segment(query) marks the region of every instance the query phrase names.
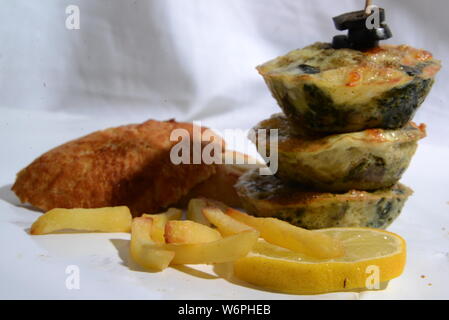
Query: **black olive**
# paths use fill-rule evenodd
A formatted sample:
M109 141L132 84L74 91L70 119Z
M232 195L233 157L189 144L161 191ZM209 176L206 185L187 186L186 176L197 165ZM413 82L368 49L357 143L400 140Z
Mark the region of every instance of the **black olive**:
M314 67L306 64L302 64L298 66L304 73L309 74L316 74L321 72L319 67Z
M332 46L334 49L349 48L350 46L348 37L345 35L338 35L333 37Z
M338 30L348 30L348 34L346 38L343 35L334 37L333 42L333 49L348 48L359 50L367 50L379 45L379 40L385 40L392 37L391 29L385 23L385 10L379 7L379 21L380 25L376 28L367 29L366 22L370 14L368 14L364 11L357 11L344 14L333 18L335 26Z
M387 24L383 23L381 23L381 27L372 29L371 31L374 35L375 39L380 40L385 40L390 38L393 36L391 31Z
M349 43L351 48L360 50L372 48L378 45L379 40L383 40L391 38L392 34L389 28L386 24L383 24L382 27L369 30L370 29L350 29L348 33L348 37Z
M334 23L337 30L342 30L362 28L366 29L366 19L372 14L368 14L363 10L359 11L356 11L343 14L333 18ZM385 21L385 11L383 8L379 8L379 18L381 24Z
M348 33L348 38L350 47L357 50L363 50L375 47L378 45L378 41L373 35L373 34L370 30L366 29L350 29Z

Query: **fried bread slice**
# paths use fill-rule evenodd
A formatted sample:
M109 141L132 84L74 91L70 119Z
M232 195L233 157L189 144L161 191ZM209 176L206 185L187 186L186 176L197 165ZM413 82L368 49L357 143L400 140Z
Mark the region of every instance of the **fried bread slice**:
M40 156L28 166L19 172L12 189L21 200L45 211L55 208L92 208L125 205L129 207L134 215L156 212L175 203L188 193L193 187L207 179L216 172L215 164L174 164L170 158L171 148L180 141L171 141L170 137L174 129L185 129L189 136L190 146L199 139L193 134L195 126L191 123L180 123L173 120L163 121L150 120L140 124L132 124L95 132L57 147ZM213 133L210 141L201 141L201 150L212 141L224 149L224 141ZM197 131L203 133L208 129L203 127Z

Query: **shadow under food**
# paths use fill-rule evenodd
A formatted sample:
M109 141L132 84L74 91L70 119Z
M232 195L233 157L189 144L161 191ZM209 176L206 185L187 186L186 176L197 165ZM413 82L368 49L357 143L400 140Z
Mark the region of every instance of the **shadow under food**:
M118 239L110 239L110 241L114 246L117 250L119 257L122 261L122 265L127 266L130 270L138 272L153 273L157 273L161 271L154 271L146 269L145 269L140 266L135 262L133 260L130 255L129 246L130 248L130 240Z
M193 268L185 265L174 265L176 266L172 266L172 268L184 273L188 274L188 275L203 279L210 280L218 279L219 277Z
M127 266L130 270L138 272L153 273L157 273L162 271L152 271L141 267L131 258L129 248L130 244L130 240L118 239L110 239L110 241L116 249L118 253L119 257L122 261L122 265ZM176 265L170 267L184 273L198 278L211 280L212 279L217 279L218 277L214 275L195 269L185 265Z
M23 208L37 212L43 212L37 208L27 204L22 204L19 199L16 195L11 189L12 188L12 184L8 184L1 187L0 188L0 200L2 200L14 206Z

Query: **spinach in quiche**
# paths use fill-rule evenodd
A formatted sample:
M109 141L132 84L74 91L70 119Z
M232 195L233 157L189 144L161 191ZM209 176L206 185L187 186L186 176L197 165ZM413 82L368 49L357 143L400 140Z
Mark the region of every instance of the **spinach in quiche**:
M426 136L425 125L416 126L412 121L402 128L394 130L380 129L369 129L357 132L327 135L316 135L312 136L298 133L283 114L275 114L271 118L261 122L255 127L253 132L257 133L259 129L271 130L278 129L278 170L277 175L284 180L291 180L319 191L344 192L352 189L359 190L372 190L389 187L397 183L408 166L417 148L418 141ZM257 134L249 136L253 142L259 145L265 143ZM267 149L271 155L270 145L266 144L262 150Z
M384 45L365 52L351 49L333 49L329 43L316 43L316 44L294 51L261 65L257 69L264 78L272 94L293 125L305 131L319 133L340 133L358 131L369 128L397 129L407 124L411 119L428 94L434 82L434 78L440 67L440 62L434 59L429 52L403 45Z
M387 228L399 215L407 199L414 191L399 183L389 188L380 189L372 192L355 190L344 193L331 193L311 191L301 185L285 182L275 176L260 176L258 170L253 170L240 177L239 181L236 185L236 189L246 210L253 215L263 217L275 217L307 229L316 229L336 227L360 227Z

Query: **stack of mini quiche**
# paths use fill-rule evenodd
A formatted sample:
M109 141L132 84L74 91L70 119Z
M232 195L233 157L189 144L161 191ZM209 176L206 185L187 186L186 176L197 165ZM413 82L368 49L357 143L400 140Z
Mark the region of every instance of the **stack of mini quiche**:
M426 136L425 125L417 125L411 121L417 109L422 103L431 89L436 74L440 68L440 62L434 59L429 52L403 45L397 46L388 45L377 47L366 52L350 49L334 49L328 43L317 43L302 49L293 51L257 67L283 112L275 115L257 125L250 137L260 150L267 150L272 156L276 145L270 143L270 137L277 138L278 166L274 175L260 175L258 170L251 171L241 177L236 187L246 210L255 215L281 218L299 226L311 229L334 227L364 227L385 228L399 215L406 200L412 193L411 189L398 182L408 166L416 150L418 141Z

